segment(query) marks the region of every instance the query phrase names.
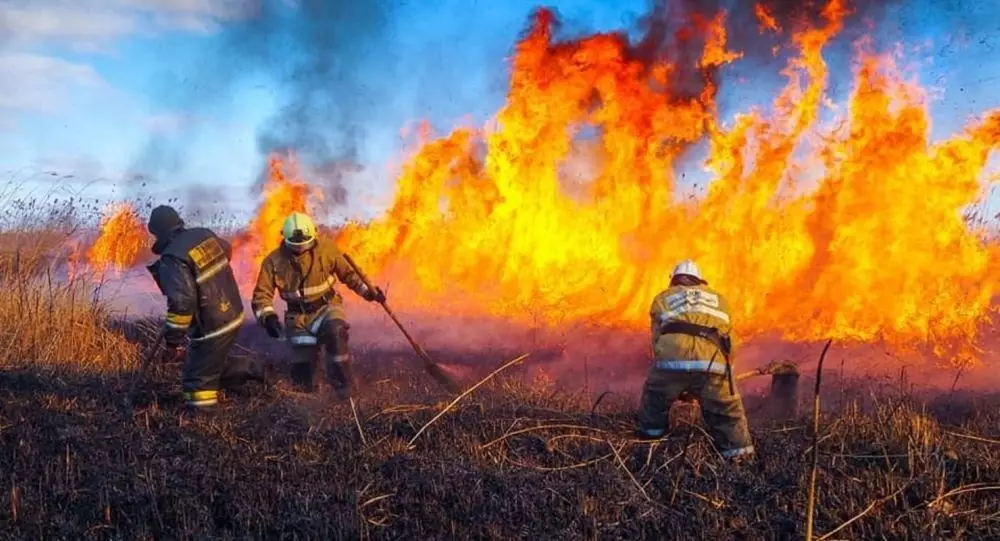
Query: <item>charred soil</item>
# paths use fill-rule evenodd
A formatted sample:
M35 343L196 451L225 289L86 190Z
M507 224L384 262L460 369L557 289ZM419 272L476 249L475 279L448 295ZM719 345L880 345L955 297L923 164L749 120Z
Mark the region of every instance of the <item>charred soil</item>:
M354 408L325 390L307 396L291 391L282 376L269 388L253 384L227 393L223 405L212 415L189 417L182 410L178 394L179 365L157 366L149 375L130 413L121 404L132 372L94 372L59 366L9 367L0 372L0 536L7 539L618 539L801 539L812 441L807 418L786 423L751 417L758 458L731 466L718 457L699 427L681 422L662 442L642 442L632 438L633 397L605 396L595 408L593 395L561 391L551 383L527 379L521 367L508 370L462 400L411 442L419 429L450 402L402 353L368 350L357 353L359 379ZM911 394L880 392L845 399L824 414L820 445L819 501L815 529L827 539L1000 539L1000 397L964 399L965 407L918 402Z

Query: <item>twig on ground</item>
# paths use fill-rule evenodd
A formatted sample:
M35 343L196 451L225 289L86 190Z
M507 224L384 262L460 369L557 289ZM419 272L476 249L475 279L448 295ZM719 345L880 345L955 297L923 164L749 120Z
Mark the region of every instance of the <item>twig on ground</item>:
M452 408L463 398L507 368L522 361L530 355L526 353L504 364L492 372L484 378L452 400L446 407L418 430L418 431L408 443L408 447L412 448L413 444L428 427L435 422Z
M626 473L632 482L638 489L645 499L653 504L653 500L649 496L645 489L634 476L625 464L615 446L609 441L608 444L611 448L614 455L619 465Z
M956 432L948 430L943 430L944 433L949 435L963 439L985 443L996 444L1000 444L1000 440L993 439Z
M723 501L708 497L701 494L690 491L686 489L682 489L683 492L713 506L716 509L720 509L724 506L725 502Z
M424 405L407 405L396 405L390 406L374 414L367 419L366 422L370 422L378 417L389 414L407 414L432 409L432 406Z
M850 519L834 529L820 537L817 541L824 541L853 523L862 518L879 506L893 499L912 484L912 481L911 481L888 496L872 501L865 509Z
M950 491L939 496L925 505L929 508L933 507L944 499L966 493L985 491L991 491L1000 490L1000 485L990 485L986 483L975 483L955 488Z
M363 445L367 445L367 441L363 430L361 425L353 397L350 397L349 399L354 419L361 441Z
M649 485L656 477L657 474L676 460L684 456L687 450L685 449L666 460L664 463L657 467L657 469L653 471L649 478L643 485L644 487Z
M395 495L395 493L386 494L374 497L366 501L359 505L359 509L362 509L374 503L391 497Z
M800 430L804 430L807 426L793 426L791 427L785 427L778 429L773 429L765 431L766 433L773 434L791 432Z
M587 461L575 463L567 466L552 467L542 466L534 466L522 463L508 457L504 457L504 460L519 467L548 473L553 472L564 471L583 468L602 462L611 458L615 453L609 453L607 454Z
M511 437L526 433L549 429L577 429L603 433L607 433L606 430L580 425L557 424L551 425L541 425L522 429L504 434L504 435L479 446L480 450L485 449L503 441Z

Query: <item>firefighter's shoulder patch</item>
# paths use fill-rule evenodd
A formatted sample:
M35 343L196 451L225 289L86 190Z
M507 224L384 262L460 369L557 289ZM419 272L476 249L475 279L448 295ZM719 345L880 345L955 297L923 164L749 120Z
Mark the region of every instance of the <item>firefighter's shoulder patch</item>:
M221 245L215 237L210 237L188 251L188 255L194 263L198 270L202 270L209 265L224 256L224 251Z

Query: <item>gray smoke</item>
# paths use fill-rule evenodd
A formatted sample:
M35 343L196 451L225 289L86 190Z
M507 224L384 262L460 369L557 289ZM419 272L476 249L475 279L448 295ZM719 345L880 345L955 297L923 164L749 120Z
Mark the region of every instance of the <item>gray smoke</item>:
M197 63L181 73L165 73L153 83L156 105L168 110L182 110L194 115L225 107L234 89L249 79L264 76L273 83L281 104L277 112L259 128L256 142L263 159L271 152L292 148L303 161L318 163L346 160L356 161L364 143L366 118L372 115L380 96L388 92L387 85L367 80L365 66L377 66L390 59L391 53L385 39L386 24L398 0L299 0L294 8L287 5L287 0L252 0L245 4L244 20L228 26L216 47L207 51ZM135 159L131 168L153 176L179 171L193 142L188 131L181 136L169 134L154 135Z
M379 104L387 102L401 85L420 87L419 82L393 80L379 72L401 74L390 67L395 61L389 25L402 7L404 0L299 0L294 8L288 7L289 0L247 0L241 21L225 27L223 35L188 68L179 72L166 73L152 83L155 102L162 109L186 112L192 119L210 115L227 106L233 91L251 80L271 80L280 104L275 114L261 124L256 137L262 168L269 153L293 150L304 164L316 169L342 169L342 164L358 164L365 154L368 128L380 117ZM677 65L670 94L675 98L695 97L709 81L720 87L716 72L696 68L705 39L692 21L708 22L720 8L727 11L729 48L745 53L733 72L757 77L763 67L772 73L784 64L784 59L772 56L772 46L788 41L788 31L805 21L820 25L823 2L802 2L798 0L761 0L766 9L786 30L781 36L760 33L752 2L737 0L651 0L648 13L641 22L642 37L629 45L633 56L644 60L669 59ZM132 170L149 175L154 183L158 175L178 172L183 167L187 152L195 142L190 136L196 127L178 134L165 133L153 136L132 163ZM880 19L886 6L907 0L851 0L852 13L839 40L847 53L850 40L867 31L866 20ZM331 176L336 192L330 200L343 204L346 175L338 173ZM830 70L846 73L849 54ZM213 179L196 179L211 184ZM403 69L409 79L415 75Z
M632 49L634 56L647 62L657 59L670 61L676 67L671 79L676 86L674 94L683 97L695 97L709 81L717 86L722 82L717 76L719 69L701 70L696 66L702 54L706 35L703 30L721 9L726 12L727 50L742 52L739 69L775 71L784 65L785 59L773 55L774 46L789 43L790 32L806 28L823 28L827 23L822 14L828 1L805 2L800 0L759 0L752 2L740 0L652 0L652 6L648 15L642 19L643 37ZM838 45L827 47L836 57L841 55L843 46L870 32L867 22L881 19L887 8L904 0L844 0L850 12L843 20L843 29L837 36ZM762 32L755 5L760 5L768 15L774 19L781 28L780 35L770 31Z

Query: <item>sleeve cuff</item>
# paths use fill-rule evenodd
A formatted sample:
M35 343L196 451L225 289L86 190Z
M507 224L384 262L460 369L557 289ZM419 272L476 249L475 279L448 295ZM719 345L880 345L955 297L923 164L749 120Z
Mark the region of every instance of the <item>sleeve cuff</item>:
M190 327L193 317L192 315L179 314L168 312L165 325L169 328L179 330L185 330Z
M269 306L261 308L255 312L255 316L258 322L260 322L267 316L271 314L275 314L276 312L273 307Z

